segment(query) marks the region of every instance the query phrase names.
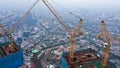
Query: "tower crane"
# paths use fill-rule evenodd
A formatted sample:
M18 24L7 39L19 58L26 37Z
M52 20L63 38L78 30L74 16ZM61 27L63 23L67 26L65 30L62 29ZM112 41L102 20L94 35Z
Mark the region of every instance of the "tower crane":
M80 30L80 31L81 36L83 34L82 30L79 29L81 28L80 27L83 21L84 20L80 19L77 25L74 29L73 32L70 28L70 27L65 24L62 18L55 10L47 0L42 0L43 2L52 13L57 19L59 22L66 30L69 34L70 36L70 51L69 56L71 61L73 61L74 57L74 42L75 36L78 32Z
M102 22L101 20L100 24L101 28L101 32L97 35L98 38L102 37L103 38L104 46L105 46L103 55L102 60L102 68L106 68L108 61L110 50L111 45L111 41L109 36L109 32L107 31L106 26L103 20Z
M4 35L8 37L9 42L7 46L2 46L4 47L0 50L2 52L4 52L3 57L4 58L0 58L1 59L0 63L0 67L3 68L17 68L21 65L23 64L23 50L21 49L14 43L11 33L15 28L15 26L16 28L23 19L31 10L38 2L40 0L38 0L31 6L33 7L30 7L26 13L17 21L18 22L14 24L10 31L8 31L1 23L0 26L1 30L2 28L2 33L1 31L0 35L4 37ZM15 53L8 56L7 55L11 53L13 53L14 51ZM9 61L10 62L1 63L5 61ZM8 50L6 50L6 47L7 47ZM5 65L8 64L7 66ZM12 58L12 62L11 60ZM17 65L16 63L17 61Z
M1 23L0 26L4 32L0 33L0 36L7 35L9 40L10 47L13 47L14 46L13 41L12 35L10 34L19 24L24 18L32 9L39 1L40 0L37 0L27 11L24 15L23 13L23 15L13 26L10 30L9 32ZM8 17L9 17L9 16L8 15Z

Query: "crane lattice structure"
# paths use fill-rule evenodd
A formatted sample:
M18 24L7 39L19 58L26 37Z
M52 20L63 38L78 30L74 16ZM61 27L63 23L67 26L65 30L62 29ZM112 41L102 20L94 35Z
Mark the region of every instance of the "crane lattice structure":
M40 0L37 0L27 11L24 15L23 13L23 16L12 26L14 27L11 27L10 31L5 28L2 24L0 24L0 28L2 28L3 32L0 33L0 37L5 36L3 35L7 35L7 36L9 40L9 46L11 47L15 47L14 42L13 44L13 39L11 33L11 32L15 31L14 30L20 23L25 17L26 15L27 17L27 15L32 9L39 1ZM5 19L10 17L11 16L13 16L13 14L5 18L4 17L4 21ZM3 20L3 19L2 19L2 20Z
M0 37L4 36L5 34L8 38L9 42L9 47L12 48L16 47L17 49L18 50L19 50L14 44L12 36L8 30L1 24L0 23L0 27L3 31L0 33Z
M80 30L80 31L81 36L83 34L82 30L79 29L81 28L80 27L83 21L84 20L80 19L77 25L74 29L73 32L70 28L70 27L65 24L62 18L55 10L47 0L42 0L43 2L52 13L57 19L59 22L66 30L69 34L70 36L70 51L69 56L72 62L74 58L74 42L75 36L78 32Z
M107 31L106 26L103 20L102 22L101 20L100 24L101 28L101 32L97 35L98 38L102 37L103 38L104 46L105 46L102 59L101 64L102 62L102 68L106 68L107 66L109 56L111 44L111 40L109 36L109 32Z
M33 4L27 11L27 13L26 11L24 15L23 13L23 15L13 26L12 28L11 26L10 33L14 31L14 30L21 22L28 14L39 1L40 0L38 0L34 3Z

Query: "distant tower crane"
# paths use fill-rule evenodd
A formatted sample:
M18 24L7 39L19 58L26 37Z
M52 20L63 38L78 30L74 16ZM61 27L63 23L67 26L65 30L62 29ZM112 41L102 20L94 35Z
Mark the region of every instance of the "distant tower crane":
M101 31L97 36L99 39L102 35L103 39L104 45L105 46L103 54L102 63L102 68L106 68L107 66L109 56L111 43L110 36L109 38L109 33L106 28L104 21L101 21L101 23L100 21Z
M14 24L10 31L9 31L1 24L0 23L0 27L2 30L1 34L0 32L0 37L2 37L7 36L9 41L8 44L7 48L8 47L10 49L7 50L3 48L3 50L0 50L3 54L2 53L3 57L3 59L1 56L0 60L1 59L0 63L0 67L3 68L17 68L21 65L23 64L23 50L18 47L13 40L11 33L11 31L12 33L15 28L15 26L16 28L19 24L24 18L32 9L38 2L40 0L37 0L28 10L17 22L17 23ZM10 61L8 62L2 63L5 61ZM14 52L16 53L12 54L14 50ZM8 56L6 55L11 54ZM6 45L4 46L6 47ZM17 61L17 65L16 63Z
M39 1L40 0L37 0L27 11L24 15L23 13L23 15L13 26L10 30L9 32L1 23L0 26L4 31L4 33L0 33L0 36L2 36L6 34L8 36L10 43L9 41L11 47L13 44L13 42L12 35L10 34L13 30L14 32L15 26L16 28L19 24L24 18L32 9ZM13 14L9 16L5 18L5 19L10 17L11 16L15 15Z
M14 30L20 23L27 15L32 9L39 1L40 0L38 0L34 3L33 4L30 8L29 8L25 14L23 14L23 16L12 26L14 27L11 27L10 31L6 30L7 32L7 33L11 34L10 33L14 31ZM11 40L13 39L8 39ZM5 28L4 29L5 31ZM12 36L10 36L10 37L11 37Z
M70 35L71 36L70 39L70 51L69 56L72 62L74 58L74 42L75 36L77 32L80 30L80 31L79 33L82 35L83 33L82 29L81 31L80 28L81 25L83 21L81 18L80 20L76 27L75 27L73 32L68 26L67 27L62 18L55 10L47 0L42 0L43 2L52 13L57 19L59 22L66 30Z

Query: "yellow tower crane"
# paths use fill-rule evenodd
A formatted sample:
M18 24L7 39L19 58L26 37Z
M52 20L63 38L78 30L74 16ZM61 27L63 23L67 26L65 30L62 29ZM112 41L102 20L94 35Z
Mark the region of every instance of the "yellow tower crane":
M103 54L102 60L101 64L102 62L102 68L106 68L107 66L109 55L110 51L111 41L109 35L109 33L106 28L104 21L102 21L100 22L101 30L101 31L97 36L99 39L102 35L103 39L104 45L105 46Z
M11 33L11 32L15 31L14 30L20 23L24 18L26 15L27 17L27 15L32 9L39 1L40 0L37 0L27 11L24 15L23 13L23 15L13 26L13 28L12 26L9 32L1 23L0 25L0 29L1 27L4 32L0 33L0 36L7 35L9 40L9 46L12 47L10 48L15 47L14 44L13 39ZM6 19L6 18L5 17L5 19Z
M70 35L70 51L69 56L71 60L72 61L74 57L74 42L75 36L79 30L80 28L81 23L82 25L83 20L81 18L77 25L74 29L73 33L72 30L67 26L66 25L63 20L62 18L55 10L47 0L42 0L43 2L52 13L57 19L59 22L66 30ZM81 29L79 33L82 35L83 33L83 31Z

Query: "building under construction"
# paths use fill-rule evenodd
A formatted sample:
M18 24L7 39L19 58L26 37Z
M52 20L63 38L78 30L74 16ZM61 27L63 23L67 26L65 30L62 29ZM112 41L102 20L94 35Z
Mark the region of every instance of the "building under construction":
M102 20L100 23L101 30L99 34L97 34L97 36L100 40L101 37L104 44L105 49L104 47L103 49L104 51L102 55L101 55L95 51L91 49L89 49L78 51L75 52L74 44L74 40L77 34L83 35L84 33L80 28L81 25L83 21L80 17L80 19L78 23L74 28L72 31L71 28L65 24L63 19L62 18L55 10L47 0L42 0L43 2L46 6L52 13L57 19L59 22L66 30L69 34L70 36L70 49L69 51L71 52L67 53L63 53L61 61L62 61L62 68L116 68L115 65L109 62L109 56L111 44L111 39L109 33L106 28L104 21Z
M2 33L1 31L0 36L1 39L0 42L1 40L0 45L0 67L3 68L17 68L23 64L23 50L21 49L20 48L17 44L16 46L16 43L13 41L12 36L6 28L1 24L0 25Z
M23 65L23 59L24 61L23 54L23 50L15 43L13 38L11 34L14 30L25 17L39 1L40 0L38 0L34 3L33 4L28 10L27 10L25 14L23 14L23 15L13 26L13 28L12 26L10 30L7 30L7 28L5 28L5 26L1 24L0 25L0 29L1 27L0 32L0 39L1 37L0 42L0 68L18 68ZM8 18L7 16L5 19Z
M72 62L70 59L68 51L67 53L63 53L61 61L62 63L62 68L102 68L102 62L101 64L102 56L102 55L96 51L90 48L89 49L85 49L78 51L75 52L74 56L75 56ZM118 68L115 66L116 65L110 62L108 62L107 67L108 68Z
M104 21L101 21L101 32L97 35L98 39L101 35L103 39L102 41L103 41L105 45L104 52L102 55L96 51L92 49L88 48L90 49L85 49L77 51L73 50L75 49L74 46L74 41L77 34L83 35L84 34L82 30L81 31L80 27L83 21L81 18L78 23L74 28L73 30L65 24L63 19L62 18L55 10L47 0L42 0L43 2L47 7L53 14L57 19L62 26L63 26L70 36L70 50L69 50L70 52L63 53L62 56L61 60L62 64L62 68L116 68L115 64L114 64L110 62L109 61L109 57L111 42L109 35L109 33L106 29ZM9 40L10 41L3 42L5 43L0 43L0 67L3 68L17 68L23 64L23 52L16 44L13 40L12 37L12 35L10 34L15 28L23 19L29 12L38 2L40 0L37 0L20 19L15 24L10 30L10 32L7 30L1 25L0 26L3 30L3 31L4 32L0 33L0 37L2 37L7 36ZM4 41L3 39L2 41Z
M110 51L111 41L109 37L109 33L106 29L106 27L104 21L101 21L100 23L101 27L101 31L97 36L98 38L102 38L102 40L104 44L103 46L104 46L102 55L96 51L92 49L87 49L79 51L74 52L73 50L73 58L71 58L71 55L70 55L66 53L65 52L62 56L62 60L61 58L62 62L62 68L117 68L115 64L111 63L109 60L109 55Z

